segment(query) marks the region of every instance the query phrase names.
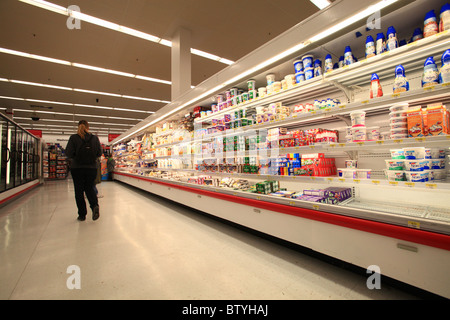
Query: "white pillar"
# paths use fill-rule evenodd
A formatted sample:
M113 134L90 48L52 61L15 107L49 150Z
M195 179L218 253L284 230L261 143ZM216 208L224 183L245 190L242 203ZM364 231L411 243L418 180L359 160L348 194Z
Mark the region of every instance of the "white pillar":
M191 33L189 30L182 28L178 28L172 40L171 69L171 79L172 83L171 92L171 100L173 101L191 88L191 55L190 51L191 47Z

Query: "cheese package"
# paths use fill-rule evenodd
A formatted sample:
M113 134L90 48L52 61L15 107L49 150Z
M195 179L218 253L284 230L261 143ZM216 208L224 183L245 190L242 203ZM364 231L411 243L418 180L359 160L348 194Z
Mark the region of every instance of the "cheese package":
M442 104L432 105L427 106L426 112L427 126L427 130L429 135L434 136L447 134L449 132L448 125L448 112Z
M424 128L422 112L420 105L419 107L409 108L407 112L408 134L409 137L420 137L424 136Z

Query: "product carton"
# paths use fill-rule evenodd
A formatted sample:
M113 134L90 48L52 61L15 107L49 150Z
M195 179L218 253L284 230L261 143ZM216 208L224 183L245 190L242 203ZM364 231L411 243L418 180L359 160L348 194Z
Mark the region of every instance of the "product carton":
M424 130L423 119L421 107L416 107L418 108L410 108L407 112L408 133L409 137L420 137L424 135Z
M446 109L443 105L429 105L426 110L427 114L427 122L429 135L434 136L448 134L448 113Z

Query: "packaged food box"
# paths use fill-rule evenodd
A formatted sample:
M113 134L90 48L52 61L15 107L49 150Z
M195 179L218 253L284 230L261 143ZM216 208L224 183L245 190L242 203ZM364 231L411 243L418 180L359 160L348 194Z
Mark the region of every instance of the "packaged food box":
M443 105L439 105L435 106L431 105L426 108L426 121L428 132L428 134L432 136L443 135L448 133L448 113L446 109Z
M424 136L424 128L422 112L421 107L416 107L418 108L410 108L407 113L408 133L409 137L419 137Z

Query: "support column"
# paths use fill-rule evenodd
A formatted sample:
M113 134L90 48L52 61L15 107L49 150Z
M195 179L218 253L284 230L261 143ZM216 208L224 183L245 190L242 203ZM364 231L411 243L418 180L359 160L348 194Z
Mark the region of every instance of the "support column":
M190 53L191 45L191 32L188 30L180 27L175 33L172 39L171 70L171 79L172 83L171 92L171 100L173 101L191 88L191 51Z

